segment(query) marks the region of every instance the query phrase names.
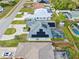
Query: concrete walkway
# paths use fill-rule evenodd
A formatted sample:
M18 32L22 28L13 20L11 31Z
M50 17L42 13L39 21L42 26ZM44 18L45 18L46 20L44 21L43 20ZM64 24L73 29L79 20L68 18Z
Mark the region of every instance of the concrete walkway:
M25 20L26 16L28 16L29 13L28 12L24 12L24 15L20 18L14 18L14 20ZM20 13L22 12L17 12Z
M3 35L5 34L2 35L1 33L0 37L1 35L0 39L1 41L6 40L10 40L15 38L15 35L19 35L24 33L28 34L30 32L25 32L23 31L23 27L26 27L26 24L10 24L8 28L15 28L16 29L16 33L15 33L11 35ZM21 17L23 18L14 18L13 21L16 20L25 20L25 16ZM28 13L26 12L24 12L26 15L27 17ZM18 11L18 13L19 13L19 12Z
M12 26L12 24L7 28L15 28L16 29L16 33L15 33L11 35L3 35L1 39L0 40L10 40L15 38L15 35L19 35L24 33L28 34L30 32L25 32L23 31L23 27L27 26L26 25L26 24L21 25L23 24L18 25L14 25L14 23Z

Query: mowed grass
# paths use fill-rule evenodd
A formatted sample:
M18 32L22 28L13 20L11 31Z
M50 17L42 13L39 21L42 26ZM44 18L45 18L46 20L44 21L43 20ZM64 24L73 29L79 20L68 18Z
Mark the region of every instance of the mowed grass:
M18 14L17 13L16 18L20 18L24 15L22 14Z
M26 12L33 13L33 9L31 8L23 8L19 11L22 12Z
M16 31L16 29L14 28L8 28L5 32L4 34L7 35L11 35L15 33Z
M0 18L4 18L2 17L6 16L6 14L14 7L12 6L9 6L5 7L3 12L1 13L0 14Z
M26 24L26 21L24 20L16 20L11 23L12 24Z
M26 36L27 38L27 34L22 34L20 35L19 35L13 39L11 40L0 41L0 46L5 47L16 47L19 43L23 42L27 42L26 38L27 40Z
M53 38L50 40L55 41L63 41L65 39L63 38Z
M14 1L18 3L20 1L21 0L16 0Z

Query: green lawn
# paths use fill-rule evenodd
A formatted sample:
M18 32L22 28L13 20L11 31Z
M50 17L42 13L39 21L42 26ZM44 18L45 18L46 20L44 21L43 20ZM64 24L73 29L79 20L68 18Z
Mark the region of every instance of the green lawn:
M52 16L51 20L56 22L56 26L57 24L59 27L59 23L66 20L66 17L61 13L60 13L57 15L55 11L54 14Z
M12 24L26 24L26 21L24 20L16 20L11 23Z
M33 13L33 9L31 8L23 8L19 11L22 12L26 12Z
M25 7L20 10L22 12L26 12L33 13L34 10L32 6L33 3L25 3L24 6ZM28 7L29 6L31 7Z
M10 40L5 41L7 40L4 41L0 41L0 46L5 47L15 47L21 42L27 42L26 38L27 40L26 36L27 38L27 34L20 34L22 35L17 35L14 39Z
M55 41L63 41L65 39L63 38L53 38L50 40Z
M22 14L18 14L17 13L16 18L20 18L24 15Z
M15 0L15 2L19 2L19 0Z
M1 13L0 14L0 18L2 18L14 7L12 6L8 6L4 8L5 10Z
M15 33L16 31L16 29L14 28L8 28L5 32L4 34L7 35L11 35Z

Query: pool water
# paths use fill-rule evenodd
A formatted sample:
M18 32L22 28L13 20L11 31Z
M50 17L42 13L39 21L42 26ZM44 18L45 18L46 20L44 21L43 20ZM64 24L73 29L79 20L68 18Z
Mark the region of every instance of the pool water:
M75 34L78 35L79 35L79 31L78 30L74 28L75 29L72 29Z

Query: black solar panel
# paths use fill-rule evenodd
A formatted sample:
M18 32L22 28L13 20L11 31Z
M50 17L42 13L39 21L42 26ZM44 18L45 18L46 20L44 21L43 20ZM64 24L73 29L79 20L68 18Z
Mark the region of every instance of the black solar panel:
M55 23L48 23L49 27L55 27Z
M43 30L44 29L40 29L38 33L37 31L37 34L32 34L32 37L48 37L50 36L46 34Z

